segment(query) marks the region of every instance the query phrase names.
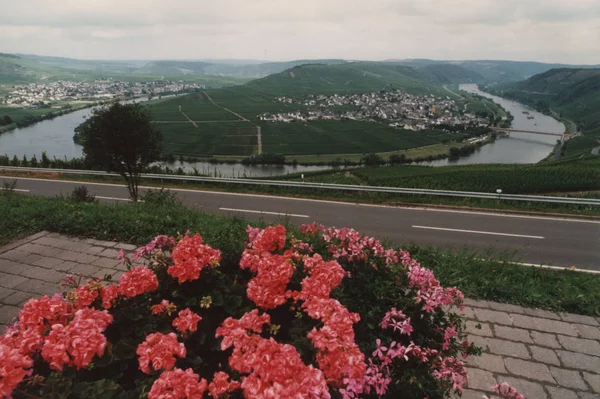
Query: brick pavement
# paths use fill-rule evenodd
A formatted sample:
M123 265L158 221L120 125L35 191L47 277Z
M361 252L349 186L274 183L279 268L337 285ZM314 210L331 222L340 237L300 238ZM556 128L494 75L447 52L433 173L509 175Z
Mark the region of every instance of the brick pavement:
M559 314L547 311L485 301L467 300L463 314L466 318L470 339L483 349L483 356L467 358L469 381L469 387L462 397L466 399L481 398L483 394L489 394L490 385L507 381L530 399L600 399L600 318L570 314ZM68 273L99 277L109 274L116 280L125 269L115 259L120 248L128 252L135 249L133 245L90 239L80 239L47 232L42 232L0 248L0 330L12 320L23 303L32 297L59 292L59 281Z

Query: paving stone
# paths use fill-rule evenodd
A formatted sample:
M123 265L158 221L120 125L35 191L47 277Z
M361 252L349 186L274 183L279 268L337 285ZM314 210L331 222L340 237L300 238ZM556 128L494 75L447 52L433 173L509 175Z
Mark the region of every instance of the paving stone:
M107 275L113 276L116 272L116 270L112 269L101 268L98 272L93 275L93 277L99 278L102 279ZM115 280L113 279L112 279L113 281Z
M492 337L493 335L489 324L476 321L470 321L472 320L466 322L466 330L468 334L477 335L481 336Z
M478 320L483 321L494 323L509 325L513 324L512 320L508 313L502 312L486 309L474 309Z
M499 373L507 373L504 363L504 359L500 356L484 353L480 356L471 356L467 358L468 365L481 369L492 372Z
M548 334L536 331L531 331L531 336L534 341L537 345L545 346L557 349L562 348L554 334Z
M18 248L19 251L26 252L34 254L43 254L49 247L42 245L34 243L28 243L24 245L23 245Z
M582 399L600 399L600 394L596 394L587 392L579 392L579 398Z
M464 307L462 311L459 309L453 309L453 312L462 316L468 319L474 319L475 317L475 313L473 309L469 307Z
M45 249L39 255L44 256L42 257L58 258L58 255L64 251L62 248L50 247L45 247Z
M600 324L595 318L588 316L574 314L564 313L560 313L559 316L563 319L561 320L573 323L585 324L593 326L600 326Z
M52 238L62 237L61 236L61 234L57 233L49 233L45 236Z
M33 292L38 295L35 296L42 296L46 295L51 296L59 292L60 292L60 286L57 284L55 284L47 282L39 281L39 284L36 285Z
M18 291L8 288L0 287L0 302L4 302L3 299L10 296L16 292Z
M76 264L74 267L69 270L69 273L74 274L82 274L83 276L90 277L96 274L101 268L97 266L81 264Z
M495 325L494 330L496 337L514 341L517 341L527 343L533 343L528 330L518 328L514 328L505 326Z
M46 235L46 236L37 239L31 242L38 244L48 246L54 246L57 240L56 241L56 237L50 235Z
M105 250L105 248L104 247L96 246L89 246L91 247L86 250L86 253L92 255L96 255Z
M600 340L600 328L592 326L576 324L575 327L581 336L585 338L590 339Z
M9 274L14 274L18 275L22 271L24 267L26 267L24 264L5 259L0 259L0 272L1 272Z
M524 313L524 308L520 306L509 304L490 302L489 304L491 309L499 311L509 312L516 313Z
M488 371L472 368L467 367L468 383L468 387L473 389L477 389L486 391L491 392L491 387L497 384L497 382L492 373Z
M600 344L598 341L580 338L570 337L559 335L558 338L559 341L564 348L571 351L600 356Z
M532 354L533 358L537 361L542 363L555 365L560 367L560 362L557 356L554 351L550 349L537 346L530 346L529 348Z
M20 309L19 307L7 305L4 305L0 307L0 322L1 324L5 324L7 325L12 324L13 319L17 316Z
M93 265L105 268L116 268L116 267L119 263L119 261L114 259L106 258L99 258L92 263Z
M87 250L92 247L94 247L92 245L82 242L73 242L69 248L71 250L77 252L83 253L87 253Z
M35 294L39 291L36 290L40 287L42 287L45 282L41 280L33 279L26 278L23 282L15 287L17 290Z
M24 252L16 249L0 254L1 259L2 258L11 260L15 262L26 264L33 262L40 257L36 254L32 254L28 252Z
M120 243L116 245L115 248L120 249L122 249L126 251L135 251L138 247L134 245L130 244Z
M577 332L572 324L564 322L517 314L511 314L515 326L533 330L537 330L548 333L549 332L567 335L576 336Z
M110 248L106 249L98 255L107 258L116 259L114 260L118 259L119 251L119 250L118 250Z
M57 283L63 280L66 274L51 269L47 269L40 267L33 266L29 266L23 269L23 272L20 274L25 277L41 280L53 283Z
M478 336L472 335L474 336L469 336L469 341L475 344L475 346L480 347L483 351L487 351L489 350L487 340L489 338L480 337L482 336Z
M3 299L2 302L8 305L18 306L22 306L25 302L32 298L37 296L36 294L20 291L15 291L12 295L8 297Z
M93 240L93 244L96 245L106 247L113 247L117 245L119 243L111 241Z
M578 399L578 396L576 392L566 389L557 387L549 386L545 386L548 391L551 399Z
M587 382L594 392L599 393L600 393L600 375L598 374L593 374L585 372L583 372L583 376L586 382Z
M29 279L21 276L15 275L10 274L0 273L0 287L9 288L14 288L27 281L29 281Z
M572 388L583 390L587 390L587 387L578 371L564 369L555 367L550 367L551 373L555 378L558 385L563 387Z
M499 376L498 379L501 382L506 382L512 387L516 389L519 393L523 395L528 399L547 399L548 397L542 385L538 383L529 381L523 379L512 377Z
M540 381L554 383L555 381L548 368L545 364L532 362L513 358L507 358L503 360L509 373Z
M45 268L52 269L64 262L63 260L55 258L43 256L42 257L34 262L33 261L33 265L39 266Z
M120 271L115 272L112 276L112 281L118 281L120 279L124 272Z
M491 338L487 338L486 341L489 348L490 352L496 354L514 357L525 359L531 359L528 351L524 344L515 342Z
M464 390L464 391L461 396L457 395L453 395L453 399L482 399L486 393L479 391L472 390L468 389ZM496 399L498 397L492 396L491 397L492 399Z
M81 254L73 251L67 250L63 250L57 257L62 260L67 261L77 262L78 259Z
M597 373L600 368L600 357L586 355L584 354L572 352L561 350L557 350L556 352L562 362L566 367L583 370L589 371Z
M550 312L546 310L538 309L527 308L523 308L524 311L526 315L531 316L540 317L543 319L545 319L560 320L560 316L554 312Z
M489 308L490 306L490 302L488 301L482 300L478 300L467 298L465 298L463 303L467 306L482 308Z

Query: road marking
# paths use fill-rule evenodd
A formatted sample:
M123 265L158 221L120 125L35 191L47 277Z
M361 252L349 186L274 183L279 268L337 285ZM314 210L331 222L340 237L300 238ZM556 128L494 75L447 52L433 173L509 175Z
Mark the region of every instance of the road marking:
M413 225L412 228L423 229L434 230L467 233L479 234L488 235L505 236L523 238L541 239L545 239L545 237L539 236L534 236L514 234L500 233L494 232L480 231L468 230L456 229L444 228L425 226L419 226Z
M4 188L0 189L0 191L4 191L11 192L9 191L22 192L29 193L30 191L31 190L21 189L2 189Z
M102 196L95 196L95 198L100 199L108 200L125 201L132 201L131 199L127 198L108 197ZM143 201L138 201L141 202Z
M249 194L197 189L185 189L166 187L172 191L222 195L260 198L307 202L334 204L335 205L356 206L377 208L407 210L410 211L422 211L452 213L510 218L565 222L596 224L600 224L600 221L587 219L573 219L566 216L562 217L524 215L478 211L433 208L412 206L397 206L356 203L341 201L323 200L307 198L288 197L262 194ZM0 179L4 178L9 179L39 181L56 182L72 184L82 184L102 186L125 187L124 185L111 183L101 183L72 180L61 180L37 178L32 178L5 176L0 176ZM161 186L139 186L139 188L148 189L155 189Z
M593 274L600 274L600 270L596 270L586 269L575 267L576 268L572 269L569 267L563 267L547 265L542 264L520 263L514 263L521 266L540 268L555 270L563 271L566 270L575 272L579 272Z
M270 212L266 211L246 210L242 209L224 208L220 208L218 209L224 211L239 212L248 213L259 214L263 214L281 216L285 216L301 218L309 218L309 216L307 215L290 214L284 213Z

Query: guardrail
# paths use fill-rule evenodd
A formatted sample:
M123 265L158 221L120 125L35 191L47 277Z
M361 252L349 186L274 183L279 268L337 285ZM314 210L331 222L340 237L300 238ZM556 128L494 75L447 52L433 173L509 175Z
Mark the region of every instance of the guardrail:
M228 184L255 185L278 187L311 188L350 191L377 192L397 194L403 194L437 196L472 198L499 200L521 201L600 206L600 199L543 196L535 195L523 195L475 192L467 192L444 190L405 188L378 186L366 186L320 183L266 180L227 178L220 178L180 175L152 174L142 174L142 178L148 179L182 181ZM54 173L94 176L119 176L118 174L101 171L62 169L34 168L0 166L0 170Z

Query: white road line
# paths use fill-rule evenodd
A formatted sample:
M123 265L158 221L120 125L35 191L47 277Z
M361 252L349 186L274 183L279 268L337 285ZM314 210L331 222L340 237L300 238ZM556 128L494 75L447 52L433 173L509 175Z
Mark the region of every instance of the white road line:
M573 269L568 268L570 267L563 267L547 265L540 264L522 263L514 263L521 266L540 268L563 271L567 270L575 272L579 272L593 274L600 274L600 270L595 270L585 269L576 267Z
M166 187L172 191L221 195L275 199L294 201L321 203L350 206L356 206L376 208L397 209L405 210L464 214L488 216L523 219L530 219L547 221L570 222L577 223L600 224L600 221L588 219L575 219L567 217L523 215L514 214L477 211L446 209L411 206L397 206L355 203L340 201L325 200L258 194L249 194L220 191L193 189L185 189ZM60 180L37 178L30 178L6 176L0 176L0 179L4 178L8 178L20 180L43 181L76 184L84 184L102 186L123 187L125 185L109 183L101 183L71 180ZM139 186L139 188L148 189L155 189L160 186Z
M100 199L109 200L126 201L130 202L132 200L128 198L106 197L102 196L95 196L95 198Z
M494 232L480 231L468 230L456 229L444 228L425 226L421 226L413 225L412 228L432 230L447 231L453 232L468 233L488 235L505 236L523 238L541 239L545 239L545 237L539 236L534 236L514 234L500 233Z
M31 190L21 189L0 189L0 191L7 191L11 192L9 191L22 192L29 193L30 191Z
M218 209L223 211L240 212L246 213L261 214L272 215L281 216L285 216L301 218L309 218L309 216L307 215L290 214L284 213L270 212L266 211L246 210L242 209L224 208L220 208Z

